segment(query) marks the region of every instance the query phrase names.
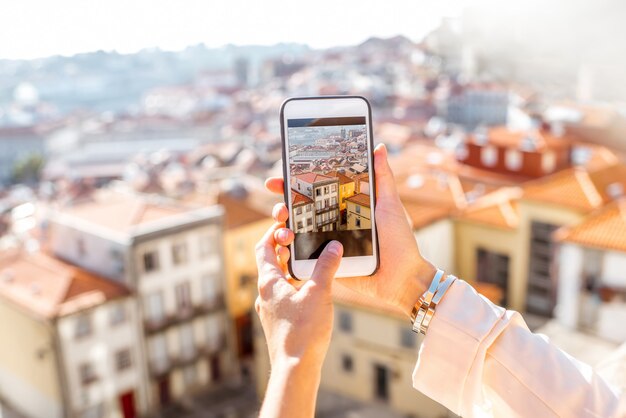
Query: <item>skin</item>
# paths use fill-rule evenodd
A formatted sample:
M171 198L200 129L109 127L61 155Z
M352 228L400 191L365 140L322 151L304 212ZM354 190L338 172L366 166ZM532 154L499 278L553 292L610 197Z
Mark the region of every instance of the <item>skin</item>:
M275 222L256 246L259 275L259 296L255 304L267 340L272 370L260 416L264 418L275 417L313 417L322 366L331 338L333 322L332 288L343 250L340 243L334 241L328 244L318 260L311 279L301 284L288 278L287 265L290 256L289 247L295 234L284 226L289 214L284 202L274 206L273 215ZM385 302L391 307L408 316L419 297L425 291L436 271L421 255L397 192L392 172L387 159L387 151L384 145L379 145L374 151L375 176L377 195L375 212L380 250L380 268L373 276L336 279L342 284L365 295ZM267 190L283 195L283 178L269 178L266 182Z

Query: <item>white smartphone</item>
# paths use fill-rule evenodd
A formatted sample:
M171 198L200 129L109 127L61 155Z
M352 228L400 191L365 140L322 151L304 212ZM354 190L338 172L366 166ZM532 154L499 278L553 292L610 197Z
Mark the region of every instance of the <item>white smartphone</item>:
M373 141L370 104L365 98L358 96L326 96L316 97L290 98L282 104L280 113L283 150L284 199L289 210L288 226L296 234L290 249L289 271L294 278L302 280L310 278L317 259L329 241L336 240L342 243L344 252L336 277L370 276L378 269L379 257L375 218L375 189L373 159Z

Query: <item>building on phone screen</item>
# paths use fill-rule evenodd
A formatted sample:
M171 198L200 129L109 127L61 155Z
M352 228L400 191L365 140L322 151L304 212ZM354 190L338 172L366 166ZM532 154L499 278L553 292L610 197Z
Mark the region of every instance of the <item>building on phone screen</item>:
M352 196L356 193L356 185L354 179L344 174L337 171L332 171L325 174L331 177L337 177L339 184L339 198L340 220L340 229L345 229L345 225L347 224L347 210L346 199Z
M297 175L294 178L292 189L297 192L303 194L314 202L314 227L313 232L321 232L334 231L338 230L339 224L339 182L337 178L330 177L325 175L310 172Z
M313 232L314 228L314 215L313 206L314 208L313 200L306 196L293 190L292 189L291 200L293 211L293 221L292 227L295 233Z
M370 198L369 194L362 193L358 193L346 200L347 208L347 230L371 229L371 221Z

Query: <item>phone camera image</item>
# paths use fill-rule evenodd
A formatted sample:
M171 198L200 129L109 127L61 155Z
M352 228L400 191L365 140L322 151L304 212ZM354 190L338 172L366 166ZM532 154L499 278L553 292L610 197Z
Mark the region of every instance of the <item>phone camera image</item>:
M325 246L331 240L341 241L344 248L344 257L369 256L373 255L371 209L371 198L372 190L370 182L368 155L368 130L365 117L333 117L327 118L288 119L287 123L290 200L291 212L290 216L292 229L295 233L295 260L317 259Z

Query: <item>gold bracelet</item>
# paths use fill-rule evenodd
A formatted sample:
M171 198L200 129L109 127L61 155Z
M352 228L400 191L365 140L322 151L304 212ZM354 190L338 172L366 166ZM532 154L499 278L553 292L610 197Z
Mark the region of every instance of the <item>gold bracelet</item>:
M443 272L438 270L433 279L429 288L420 298L414 307L411 316L413 323L412 330L417 333L421 333L425 335L427 331L435 311L437 305L441 300L451 285L457 278L452 275L448 275L444 281L440 282Z

